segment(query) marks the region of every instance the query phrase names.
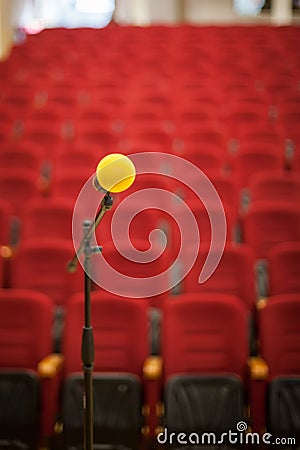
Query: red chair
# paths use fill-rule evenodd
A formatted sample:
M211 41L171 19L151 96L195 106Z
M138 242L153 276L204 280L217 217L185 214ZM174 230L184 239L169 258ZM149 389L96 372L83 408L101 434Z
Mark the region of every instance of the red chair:
M273 147L269 148L263 145L259 148L257 147L244 149L234 157L231 161L233 175L234 175L238 183L241 188L247 188L253 175L263 170L276 170L278 171L283 170L284 165L282 156L275 152Z
M12 167L18 169L32 170L36 172L36 176L38 177L41 166L41 161L38 155L33 151L28 149L21 146L16 146L10 145L8 149L4 147L1 151L0 156L0 165L1 169L6 169L10 170Z
M153 307L162 308L167 294L171 287L171 283L169 266L171 261L168 249L163 250L161 246L154 243L151 247L148 239L135 239L132 243L120 240L115 246L114 243L103 243L103 250L99 257L95 256L95 261L92 268L92 278L99 287L113 293L126 297L139 298L148 303L148 305Z
M24 205L31 199L39 197L41 195L41 191L39 188L39 178L35 170L19 168L17 169L7 168L1 170L0 177L0 194L2 199L9 202L13 210L13 214L18 217L21 217L23 213Z
M256 300L254 266L254 255L250 248L242 244L237 244L227 243L224 250L222 257L215 271L206 282L200 284L198 280L209 250L209 246L205 245L201 246L195 262L192 268L182 282L182 293L199 293L200 296L203 293L222 293L235 296L242 301L249 310L253 309ZM187 248L186 253L190 252Z
M252 176L249 183L249 187L250 197L252 202L261 201L275 202L279 201L296 204L295 206L299 204L300 200L300 179L295 173L282 171L265 170Z
M244 149L247 151L256 149L260 152L265 152L267 148L272 152L281 157L282 161L284 161L284 141L281 134L278 129L274 126L259 123L252 127L247 126L247 124L243 127L241 126L238 131L234 137L229 143L229 153L234 157L238 152L242 152Z
M12 210L10 204L6 200L1 198L0 201L0 248L9 244L10 242L10 223L12 216Z
M292 95L296 96L298 94L297 89L297 80L295 77L285 76L280 75L274 79L274 74L273 72L270 80L265 80L265 89L266 93L270 96L270 98L275 104L282 99L287 97L291 97Z
M124 131L126 136L130 139L142 139L144 134L148 134L154 138L155 134L159 138L160 136L163 141L170 143L170 136L168 137L174 129L172 124L171 117L168 120L168 116L161 113L154 108L145 108L141 105L139 110L128 111L127 115L124 115L125 119L125 126Z
M209 170L206 174L212 184L215 188L222 202L225 209L227 210L227 206L231 210L234 217L232 221L236 223L240 204L238 186L234 178L226 175L219 170ZM182 183L177 187L172 190L188 204L190 200L197 198L195 193L185 185ZM205 186L202 179L199 178L197 181L197 185L200 192L205 192ZM203 166L199 168L203 171Z
M167 131L154 128L150 125L150 130L145 129L137 130L129 130L126 134L127 145L130 150L131 146L131 142L137 148L137 141L141 152L142 151L148 151L167 152L172 149L172 139Z
M17 110L21 111L23 114L27 111L32 107L34 102L35 90L34 86L22 86L17 87L16 85L10 84L6 92L2 101L9 106L13 106Z
M34 145L40 145L44 151L44 155L48 155L55 151L57 147L60 143L62 139L62 132L60 124L55 123L55 127L54 128L52 120L43 122L33 119L29 122L25 124L24 134L22 138L22 142L26 143L30 143Z
M205 99L201 102L201 97L197 99L197 95L200 91L196 88L196 93L192 95L192 99L183 97L184 98L179 99L179 102L175 104L175 120L179 127L184 128L185 123L188 125L189 122L199 122L204 121L208 122L209 121L213 122L218 118L219 114L219 107L218 103L214 101L210 101L210 102Z
M62 197L66 199L73 200L75 205L76 199L84 185L94 173L95 169L94 167L83 166L80 170L79 168L75 169L72 167L67 166L63 170L59 170L53 174L53 178L52 182L50 186L51 195L54 197Z
M300 156L299 147L297 153L293 156L292 167L293 170L298 173L300 172Z
M124 194L120 193L125 199L131 194L138 191L155 189L160 189L166 191L172 191L174 186L174 179L170 176L164 173L163 169L171 169L168 165L168 159L167 155L165 160L163 156L156 153L150 153L145 155L149 172L150 173L138 173L132 185L129 190L124 192ZM162 192L162 201L160 197L155 199L158 205L162 207L168 205L162 203L165 201L165 197ZM146 192L145 192L147 199L149 194ZM144 204L144 206L147 206L147 200ZM152 193L153 197L156 193ZM147 170L144 167L143 170Z
M52 197L54 198L38 199L34 200L26 204L23 217L22 238L24 240L39 238L45 238L47 239L58 238L71 240L72 236L72 218L74 206L74 201L58 197Z
M244 129L240 135L240 140L241 146L246 145L247 147L260 145L261 147L264 145L268 147L273 146L273 148L277 148L278 152L280 148L282 143L282 139L280 134L278 133L278 129L270 127L258 126L260 127L254 127L252 128L248 127Z
M31 289L47 294L56 306L65 306L66 301L72 293L81 291L83 287L83 271L79 268L77 272L73 274L68 273L66 268L69 260L73 257L74 251L73 246L71 241L63 239L48 239L46 237L29 240L23 243L11 262L11 270L12 288Z
M221 171L225 161L224 152L222 156L222 148L215 144L206 144L203 146L199 143L191 142L187 139L184 144L184 152L182 156L189 161L195 165L206 174L217 170Z
M264 259L268 257L269 252L274 245L283 242L300 240L300 214L298 209L293 205L280 202L259 202L253 204L249 210L242 219L242 225L244 237L244 242L252 247L257 259Z
M223 294L192 294L184 295L177 299L170 300L165 306L163 328L163 371L165 415L164 422L167 432L204 433L214 432L219 436L230 429L236 429L236 424L241 420L246 420L244 407L246 403L245 394L246 365L248 354L247 309L236 297Z
M299 96L292 95L291 97L284 97L281 101L277 102L278 108L277 107L278 113L278 119L281 123L284 127L285 126L289 127L289 123L297 122L298 117L299 119L300 104L300 100Z
M202 125L191 123L193 124L187 124L183 130L179 130L184 142L187 141L187 142L197 144L200 150L203 148L204 152L206 147L211 148L212 145L215 145L215 148L224 149L226 148L224 131L218 122L212 121L214 122L205 122L200 124ZM220 149L218 153L220 154Z
M116 145L116 138L113 132L104 125L98 126L93 125L95 124L86 123L82 123L80 127L76 136L79 141L85 142L87 147L90 145L98 145L100 149L104 149L108 153L114 150Z
M71 84L67 83L66 84L56 85L49 89L47 93L47 105L53 108L57 107L66 111L70 112L76 110L76 106L78 105L78 93L74 87Z
M274 246L269 253L268 260L269 286L269 292L271 296L286 294L296 294L300 292L300 242L286 242Z
M95 360L93 378L94 400L94 440L95 444L122 446L137 449L141 443L142 427L148 425L155 415L155 398L150 396L149 386L155 382L145 380L145 362L149 354L147 304L143 301L134 299L118 297L102 292L93 292L91 306L91 322L94 332ZM83 382L81 358L81 339L83 323L84 300L81 293L70 298L67 309L63 343L64 365L63 409L62 414L65 442L69 445L80 445L83 440L83 409L82 405L83 391ZM153 422L150 431L154 434ZM142 411L147 411L147 415L143 416Z
M119 206L119 209L110 213L112 214L107 214L96 231L96 236L97 240L100 245L105 245L116 240L122 242L126 241L127 230L128 228L128 238L127 240L137 245L141 242L151 242L158 245L165 242L169 237L169 219L166 214L154 208L142 209L145 205L142 201L138 202L133 201L131 205L122 206L122 202ZM151 236L152 231L153 232L157 233ZM164 233L165 237L161 234ZM161 232L155 230L161 230Z
M186 204L180 199L172 204L172 216L175 220L170 221L171 229L171 243L174 249L179 248L181 239L181 233L186 234L186 243L191 244L198 244L198 241L204 243L211 242L212 238L217 242L222 242L224 239L229 241L233 240L236 215L229 205L221 204L216 204L213 199L209 199L208 204L204 205L199 198L193 198L187 198ZM188 234L188 230L190 226L193 226L190 221L186 207L194 217L195 224L198 228L199 236L197 242L194 242L196 236L192 233ZM226 235L221 230L221 226L225 219L226 225ZM211 222L213 219L218 225L218 229L213 229Z
M47 92L42 92L37 95L36 102L36 108L30 112L29 116L26 116L25 126L26 128L26 123L30 124L34 124L38 128L39 123L42 127L47 124L52 126L56 131L60 128L63 122L65 114L65 111L61 109L58 105L52 105L52 107L48 105L44 105L47 101Z
M256 124L263 124L267 125L268 117L268 110L265 103L242 102L240 101L235 104L231 104L231 107L225 120L230 130L234 137L239 137L240 128L250 127L255 128Z
M65 171L73 169L74 173L80 171L84 167L90 167L91 175L96 168L99 161L101 155L96 153L93 149L86 148L81 150L73 149L65 151L58 155L54 162L54 168L56 176L59 177L60 174L62 177Z
M288 438L294 438L298 445L300 437L300 428L298 420L299 414L300 361L298 356L300 351L300 337L299 322L300 308L299 293L287 295L280 295L271 297L265 307L259 311L258 321L260 342L260 352L262 360L266 366L263 384L264 388L261 392L261 403L253 414L258 414L262 411L265 417L265 423L267 430L273 437Z
M0 199L0 287L6 287L9 283L9 270L10 258L12 254L13 247L16 245L19 238L19 228L17 227L14 234L14 224L18 224L13 220L12 211L9 203L4 200Z
M40 445L45 445L44 438L53 434L57 411L60 381L59 376L62 360L61 355L51 355L52 349L52 339L51 335L53 315L53 303L46 295L28 290L0 289L0 391L2 410L0 417L0 439L13 445L17 442L30 448L36 448Z

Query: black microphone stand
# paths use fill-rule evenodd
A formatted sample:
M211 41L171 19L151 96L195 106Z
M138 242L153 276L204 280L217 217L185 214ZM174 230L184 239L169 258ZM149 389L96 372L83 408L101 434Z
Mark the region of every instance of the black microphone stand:
M84 375L84 396L83 400L84 414L84 450L93 450L93 378L92 378L94 363L94 346L93 329L91 323L91 286L90 269L91 267L90 258L93 253L101 252L102 248L98 246L91 247L90 242L92 235L104 216L107 210L112 209L113 199L108 191L102 200L100 207L93 222L88 221L84 221L83 225L84 231L84 235L79 247L74 256L69 262L67 268L69 272L73 272L77 269L78 259L81 254L84 253L84 322L82 338L81 356Z

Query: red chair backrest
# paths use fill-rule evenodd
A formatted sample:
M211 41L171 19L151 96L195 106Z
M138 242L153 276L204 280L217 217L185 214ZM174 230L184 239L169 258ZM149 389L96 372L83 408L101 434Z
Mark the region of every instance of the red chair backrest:
M201 284L198 281L200 273L202 269L210 247L206 245L201 246L195 263L183 281L183 292L186 293L196 292L200 294L207 292L215 292L233 295L239 298L249 309L253 308L255 302L254 277L254 255L249 246L227 243L224 250L221 260L215 271L207 281Z
M148 354L147 319L147 304L140 300L117 297L107 293L98 291L91 294L91 323L93 328L95 352L95 361L94 370L105 372L132 372L141 378L143 361ZM65 374L81 371L81 343L82 329L84 322L84 301L83 294L79 293L70 298L66 312L66 319L63 340L63 353L65 357Z
M0 289L0 368L19 368L36 370L38 362L45 356L52 352L52 333L53 305L50 299L44 294L28 290Z
M266 307L259 311L259 326L260 348L261 355L266 361L269 367L269 375L271 379L276 376L289 375L300 375L300 330L299 326L300 308L300 300L298 294L290 294L271 297Z
M247 319L247 311L243 304L234 297L223 294L194 294L185 294L177 299L172 299L166 304L164 312L163 340L164 375L166 380L172 375L178 373L204 373L208 374L225 373L233 373L245 377L245 363L248 352Z
M269 266L269 275L270 295L300 293L300 242L287 242L276 245L270 252L268 260Z
M83 270L79 267L75 273L67 273L67 264L74 254L74 250L71 241L60 239L41 239L26 240L12 261L12 287L26 289L32 289L47 294L56 305L64 305L67 299L71 294L82 290L83 284Z

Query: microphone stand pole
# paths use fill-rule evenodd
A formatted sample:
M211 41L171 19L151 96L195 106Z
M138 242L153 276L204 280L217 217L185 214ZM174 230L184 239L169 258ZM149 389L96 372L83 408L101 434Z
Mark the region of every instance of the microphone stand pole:
M84 324L82 338L81 356L84 375L84 395L83 399L84 417L84 450L93 450L93 378L92 378L94 363L94 346L93 329L91 323L91 285L90 270L91 266L90 261L91 254L99 252L103 249L97 246L91 247L90 242L92 235L106 213L112 207L113 199L108 191L102 200L100 208L93 222L88 221L84 221L83 225L84 229L84 235L80 245L72 260L69 261L67 268L69 272L73 272L77 269L78 259L81 253L84 253L84 269L85 273L84 278Z

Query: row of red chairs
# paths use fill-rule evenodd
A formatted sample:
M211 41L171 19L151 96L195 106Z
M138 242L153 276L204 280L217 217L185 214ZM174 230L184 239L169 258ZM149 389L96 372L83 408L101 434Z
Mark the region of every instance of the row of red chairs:
M21 111L27 112L53 105L59 105L63 107L63 100L75 107L77 106L79 112L95 101L102 102L106 100L118 101L121 107L130 111L130 99L140 102L154 99L162 105L167 104L175 111L184 100L203 97L210 98L212 106L217 101L221 107L221 112L226 110L226 102L233 107L236 100L242 100L235 94L239 94L260 105L262 113L264 106L276 104L286 110L291 99L299 99L299 93L297 83L297 76L293 78L287 75L269 74L269 79L260 80L259 73L255 72L244 73L242 68L236 67L236 75L228 75L221 79L221 68L215 68L216 73L212 75L205 70L200 73L198 68L186 67L181 73L177 73L177 79L157 72L161 80L161 86L156 85L147 72L138 76L133 73L131 78L130 74L123 79L123 84L111 70L111 75L91 81L87 78L86 82L82 79L70 78L70 84L66 81L44 86L39 80L35 81L36 75L32 74L33 80L25 82L4 81L1 91L0 103L8 106L15 107L19 106ZM126 91L126 86L130 87L130 92Z
M176 46L174 42L166 42L170 36L166 34L164 42L149 39L147 42L135 41L128 43L114 42L112 38L109 42L99 41L99 45L89 45L88 40L85 45L80 44L71 48L62 41L61 46L66 55L64 62L65 67L72 68L77 65L79 58L83 57L83 74L86 62L92 62L93 55L101 57L103 61L113 67L120 59L120 64L130 69L128 56L141 63L141 68L146 65L157 60L163 68L166 63L177 65L181 62L191 63L193 55L199 57L195 64L209 67L223 64L231 58L233 53L235 53L234 65L241 65L251 71L251 64L256 63L262 73L267 73L268 68L262 64L267 54L274 56L269 63L281 69L282 73L290 73L291 68L299 68L298 62L293 59L297 53L297 48L289 48L289 42L284 42L276 47L268 44L260 43L260 48L255 48L255 34L245 43L238 42L227 44L206 39L203 43L178 41ZM41 42L41 33L30 46L26 41L20 46L14 48L11 60L7 66L13 67L17 64L24 63L24 59L28 62L33 64L35 69L42 71L51 65L59 69L57 57L55 53L56 45L47 45ZM140 53L142 47L147 47L148 52ZM243 44L248 46L248 54L243 49ZM159 55L165 55L165 59L159 61ZM143 28L144 33L146 36L149 29ZM98 30L98 38L101 39L101 30ZM295 36L297 39L298 28L295 28ZM44 62L45 66L39 67L37 63L41 64ZM203 31L206 27L197 27ZM42 54L40 45L44 46ZM49 54L49 58L45 57L45 53ZM273 29L278 31L278 26ZM213 44L216 49L211 49ZM95 78L100 75L94 74ZM79 77L80 73L74 76Z
M126 50L136 51L146 45L150 48L150 55L152 56L164 50L176 55L176 50L184 50L187 55L198 50L199 53L208 50L211 59L218 59L236 49L236 58L242 58L246 63L250 58L261 57L270 52L273 57L270 62L280 64L277 57L288 59L287 48L294 55L298 50L293 46L298 36L298 27L289 27L287 34L282 27L263 27L259 30L254 26L243 26L238 29L232 26L209 27L205 26L186 29L182 27L165 27L158 31L156 26L146 27L124 27L113 26L98 30L64 30L64 36L60 35L57 30L45 30L37 36L28 36L24 44L27 52L23 52L17 47L13 55L15 59L29 57L32 53L41 60L45 60L45 50L52 51L51 56L53 60L57 62L57 55L55 51L58 45L70 52L66 57L68 63L77 62L73 44L76 43L76 49L91 58L93 54L103 54L103 58L114 58L116 54L122 53ZM139 53L140 59L146 59L148 54ZM213 52L217 48L223 52ZM247 52L243 51L246 46ZM240 45L242 41L244 46Z
M58 124L52 126L46 121L37 121L33 129L25 131L23 136L23 126L19 124L9 127L3 125L3 135L0 130L1 146L7 161L10 151L18 166L20 162L19 152L29 154L28 159L36 160L35 165L50 161L55 170L56 163L60 164L60 154L68 153L79 152L92 153L98 158L102 154L113 152L129 153L155 151L176 154L196 162L204 171L214 168L239 174L239 165L247 164L239 154L249 153L248 159L252 163L256 159L263 169L268 168L273 169L286 168L299 169L299 154L298 150L299 134L296 121L291 121L287 133L277 128L270 127L260 122L250 122L246 116L242 118L239 124L237 119L231 133L223 127L223 123L213 120L201 120L201 114L196 113L194 119L185 119L176 130L173 121L146 115L145 121L141 113L141 120L133 120L126 123L122 119L107 120L101 122L96 114L95 119L86 120L77 131L71 120L65 120ZM7 165L3 159L2 165ZM198 158L198 153L202 158Z
M119 309L117 298L97 302L102 292L93 292L96 341L95 391L101 400L96 409L96 441L103 444L102 436L107 435L114 445L128 443L128 446L137 446L141 427L153 437L160 424L171 431L208 431L210 427L218 433L233 427L235 431L237 421L247 418L242 414L251 399L251 426L257 431L264 429L266 423L269 431L280 434L299 435L299 427L292 420L288 423L289 411L295 412L287 392L296 392L297 384L273 380L276 375L299 375L298 358L293 355L298 344L298 300L288 299L288 295L282 301L271 298L266 307L256 313L253 306L258 298L264 295L293 294L297 297L299 292L297 268L299 257L300 232L297 182L294 174L283 172L283 166L297 168L297 106L286 109L287 121L282 118L282 102L297 96L297 75L300 63L297 62L297 29L277 29L282 41L278 41L278 51L263 43L268 32L274 36L274 29L208 29L213 36L209 41L215 44L209 63L195 63L195 55L206 55L190 42L206 30L178 28L178 40L183 43L175 49L180 54L180 48L189 53L186 58L174 56L175 63L168 66L162 61L162 55L168 54L158 45L159 51L153 49L162 39L175 42L177 29L166 36L167 29L117 28L119 34L115 39L110 29L103 31L103 42L100 43L99 34L87 31L83 40L99 39L99 53L106 44L111 56L103 55L101 73L99 76L88 58L88 41L81 53L74 50L74 41L69 55L70 42L76 34L62 29L58 32L69 44L66 47L66 62L57 61L57 40L54 60L46 43L54 34L47 30L39 35L39 39L32 37L22 48L14 49L12 56L3 66L5 92L1 99L4 105L3 118L12 119L15 135L12 136L5 123L2 141L7 142L15 138L43 149L35 151L38 161L34 168L33 191L26 191L26 175L22 160L20 177L14 168L14 213L18 214L32 194L37 192L37 180L41 179L39 189L48 194L50 186L53 187L53 199L43 197L44 205L27 206L27 218L22 217L21 232L24 240L12 259L9 248L3 247L5 284L12 288L1 291L1 297L9 296L0 320L3 320L0 336L3 336L2 352L4 371L1 398L3 403L11 405L8 415L12 418L0 429L7 432L0 439L36 440L37 405L41 407L40 435L52 435L55 415L58 411L64 424L66 445L75 445L82 441L82 382L70 375L81 371L80 346L83 310L82 298L69 300L71 293L83 291L83 271L79 268L76 274L67 274L66 265L74 251L69 235L71 207L56 204L55 211L47 208L48 200L55 204L55 190L62 179L62 194L70 193L73 174L79 183L70 195L73 203L82 184L91 175L91 167L95 167L94 146L105 147L105 153L116 150L119 135L126 135L126 152L162 149L187 156L201 167L220 169L225 155L241 179L220 182L220 195L223 197L230 232L233 222L239 217L241 223L242 239L254 248L227 243L221 263L214 274L205 284L198 285L199 273L209 248L202 244L191 272L181 280L181 276L196 243L185 246L182 258L173 265L170 278L163 277L161 286L157 286L163 294L134 302L139 311L124 312L127 304L132 302L122 299L122 309ZM130 296L144 297L154 292L152 277L163 272L175 255L167 256L178 248L178 226L166 220L166 214L156 214L152 209L128 232L139 250L149 249L148 234L154 227L165 229L170 243L163 255L150 265L130 262L116 252L107 238L111 219L107 217L97 232L99 243L103 244L103 255L93 255L96 261L91 267L102 283L111 278L101 262L104 257L121 272L127 271L130 277L149 278L148 284L134 291L132 283L122 283L111 287ZM282 196L284 204L274 202L271 197L256 199L250 182L251 158L247 149L248 141L242 139L256 126L262 104L265 117L274 127L269 134L272 143L270 152L263 152L269 129L263 128L264 148L252 153L253 173L259 166L281 170L283 178L288 177L288 183L281 179L276 188L270 187L270 196ZM247 108L241 111L228 101L229 109L220 108L216 116L223 118L231 133L206 133L207 139L201 141L200 122L208 129L206 117L216 113L214 108L185 109L180 100L173 125L169 119L170 87L178 86L183 94L178 96L192 98L196 93L200 102L207 102L209 96L215 100L235 98L240 105L242 99ZM91 80L91 93L96 94L101 88L115 95L106 96L105 111L100 108L101 120L105 119L105 128L100 130L96 120L88 130L82 124L91 118L70 121L70 110L78 100L80 109L89 112L88 88L78 96L69 95L61 80L68 83L80 56L83 76L77 78L79 87ZM153 376L145 364L145 378L136 390L136 377L127 377L128 372L142 380L142 365L151 352L148 335L145 331L149 306L159 306L164 311L161 340L155 347L162 345L163 375ZM36 362L53 350L53 328L50 319L57 316L53 308L64 306L66 319L64 333L59 335L65 366L59 376L59 368L63 365L61 355L54 357L54 367L50 362L52 357L38 367L44 383L39 400L37 387ZM15 373L7 373L7 369L16 369L17 363L32 370L25 373L25 384L32 386L21 415L20 402L10 402ZM248 319L251 310L261 340L258 352L255 343L255 355L263 356L269 364L269 378L266 367L259 358L249 360L256 382L248 381L246 363L249 357ZM47 303L46 311L33 312L35 307L23 302L27 314L21 314L23 298L13 306L14 288L42 290L51 300L36 300L40 294L30 294L36 303ZM72 151L63 152L60 148L62 141L75 141L78 146L77 131L81 131L85 146L93 147L90 160L86 155L79 155L80 175L77 175L71 160L77 158ZM143 99L147 112L159 113L160 128L163 122L163 133L147 118L141 129L126 114ZM209 223L195 206L189 188L177 192L201 219L200 231L203 242L210 239ZM38 111L37 118L46 115L52 97L54 101L52 118L58 126L52 129L53 121L45 118L46 128L41 121L28 130L29 118L21 113ZM231 74L223 77L225 67L232 62L233 41L246 43L249 52L244 52L238 64L231 64ZM29 85L29 97L22 97L22 89L12 92L18 82L26 84L30 78L39 90L47 85L48 95L38 95L37 98ZM240 187L250 187L250 200L254 200L247 211L248 202L238 217ZM220 414L208 415L201 421L192 399L204 405L204 413L210 410L208 405L215 405ZM32 359L23 351L28 340L39 350L37 341L43 349ZM284 391L286 414L277 413L277 396ZM218 89L206 80L212 69L218 68ZM117 120L121 111L120 98L125 95L128 104L124 121ZM133 59L136 36L145 36L148 48L140 37L140 57ZM261 281L261 265L254 272L256 258L267 258L269 266L265 267ZM62 379L67 380L63 393L63 409L56 398ZM186 230L185 215L177 204L172 206ZM278 309L276 320L271 312L268 325L263 324L265 311ZM176 125L176 149L166 148ZM107 372L125 371L124 378L111 380ZM168 164L159 168L180 175L180 167L169 167ZM140 61L141 76L131 76L137 65L131 62ZM178 60L184 64L182 74L169 72L178 66ZM176 374L188 373L188 381L182 378L168 381ZM153 87L164 82L166 97ZM191 401L184 409L182 400L192 391ZM169 301L166 293L172 286L177 294ZM266 54L278 62L271 65L265 65ZM228 389L232 414L228 414L228 397L221 395ZM67 234L59 237L66 240L52 240L58 230ZM179 111L188 112L184 127ZM4 312L11 307L13 319L8 319ZM151 181L150 187L162 187L164 183ZM154 235L157 239L152 251L160 244L161 234ZM211 392L219 392L217 404L212 399ZM14 85L6 89L13 70ZM42 244L31 239L42 233ZM150 360L159 369L162 359ZM19 336L22 349L13 346ZM220 137L222 144L222 162L219 160ZM165 212L169 203L159 199ZM52 183L49 186L49 170L53 169ZM163 400L166 410L155 406ZM8 166L11 165L12 154L7 153ZM265 398L265 389L269 381L269 395ZM145 415L141 414L141 404L151 404L143 409ZM5 181L9 167L0 176ZM9 190L0 195L9 200ZM267 195L267 188L263 183L262 195ZM283 333L287 322L291 333ZM223 52L216 51L224 40ZM219 418L225 410L227 421ZM249 98L257 98L254 108ZM208 144L216 136L216 146ZM117 417L112 407L115 405L120 415ZM146 94L147 83L150 83L148 99ZM231 139L227 156L228 134ZM201 156L203 147L210 149ZM272 187L277 175L269 181ZM123 39L128 49L121 48ZM50 160L52 164L45 166L44 161ZM44 315L48 316L41 330ZM216 421L221 420L222 426L216 426ZM109 77L114 81L109 89ZM73 166L69 172L63 166ZM30 326L23 325L30 318ZM204 374L200 381L196 374ZM274 329L279 330L274 339ZM8 105L11 103L11 118ZM223 359L228 356L228 365ZM85 166L90 168L83 174Z
M122 118L125 122L134 119L133 114L141 110L144 114L155 109L157 114L161 113L166 119L174 119L176 126L186 118L191 119L198 114L198 118L222 121L229 128L229 132L243 120L248 120L254 123L272 123L286 128L297 119L299 112L299 91L293 91L283 80L281 90L276 82L273 89L277 92L278 99L274 100L264 93L258 92L253 88L241 85L239 81L229 83L219 92L206 81L200 82L195 74L196 82L191 76L184 83L172 85L170 81L166 90L161 90L155 86L148 86L146 82L136 82L137 86L131 88L130 82L121 89L113 85L109 90L105 82L99 80L99 86L94 88L80 87L69 92L65 87L58 88L51 93L43 92L28 95L26 89L21 89L11 84L6 89L5 95L0 100L1 114L8 124L18 120L23 122L25 131L38 125L38 120L48 116L48 122L55 126L58 121L65 118L74 120L76 126L80 127L87 113L97 110L104 115ZM130 96L126 87L130 90Z
M266 202L296 204L299 199L299 179L297 171L284 171L280 165L279 158L270 152L264 153L250 150L238 153L233 162L234 169L232 173L224 168L223 172L213 162L218 159L208 153L190 153L190 158L180 157L172 154L152 152L138 152L129 156L137 160L137 175L134 183L128 191L116 197L116 201L127 197L139 190L157 188L164 191L165 197L157 200L157 205L163 207L168 203L167 194L176 195L185 202L192 202L191 207L198 210L201 204L198 198L198 209L196 202L197 196L194 191L205 201L205 184L208 178L216 190L226 210L232 210L234 222L237 217L239 209L243 212L250 203ZM36 200L37 203L45 201L45 208L48 202L49 207L64 198L74 205L82 188L89 182L99 161L104 154L99 158L99 153L85 152L84 148L73 153L63 153L55 159L55 164L43 160L22 149L3 152L0 157L2 163L1 178L1 199L10 203L11 214L22 217L28 202ZM10 154L15 156L14 168L11 167ZM145 173L145 163L149 173ZM206 160L206 168L203 167Z
M94 282L95 289L103 288L113 292L134 297L147 298L150 305L162 308L167 292L177 295L193 292L209 292L213 291L237 295L251 311L261 296L295 293L299 291L299 274L300 240L274 243L266 257L267 264L265 278L261 280L256 263L256 257L251 247L245 244L226 243L221 259L215 271L207 281L200 283L199 279L209 252L211 258L218 259L219 247L211 250L209 243L202 243L199 250L197 242L187 244L176 256L168 246L163 252L158 242L153 242L151 249L148 241L134 238L132 244L134 248L126 241L119 239L115 244L111 241L100 240L104 254L95 255L90 274ZM70 241L51 238L37 238L26 241L11 259L1 260L0 280L8 287L40 290L51 297L54 304L64 307L70 294L83 290L83 271L81 266L76 273L67 273L67 263L72 258L74 251ZM264 282L265 286L260 286L259 282ZM147 252L142 255L138 252Z
M138 174L134 184L126 195L144 188L155 187L167 190L176 194L185 200L193 197L190 187L196 183L201 191L202 184L201 177L202 172L207 175L215 187L225 206L231 203L235 220L240 206L244 206L243 196L246 195L248 203L252 199L256 201L279 201L296 202L299 198L299 184L297 166L300 161L295 155L291 160L290 156L285 160L293 165L293 171L283 171L283 156L275 151L276 147L271 145L262 149L259 145L248 148L244 147L235 155L225 160L219 152L218 143L212 144L207 136L208 148L195 148L180 154L152 152L145 152L142 147L137 147L135 152L130 149L129 156L135 157L135 153L144 153L144 159L148 170L154 174L150 175L139 173L141 165L136 169ZM94 147L88 149L83 145L75 147L74 152L63 150L56 156L39 155L34 147L5 147L0 154L1 172L1 198L10 202L15 215L22 216L25 203L33 199L44 196L51 198L65 197L75 202L81 189L92 175L99 161L106 153ZM183 182L182 173L183 167L185 172L189 169L190 175L187 187ZM193 172L189 162L195 165ZM12 168L12 157L14 164Z
M218 440L225 433L240 431L238 443L254 443L246 440L245 427L256 433L255 443L266 429L273 442L279 437L284 445L287 438L294 439L293 447L299 443L299 426L297 420L297 406L294 401L295 392L299 389L299 332L298 321L300 306L298 294L273 297L258 313L259 356L249 357L248 311L234 296L222 294L189 294L166 302L161 327L161 356L150 355L149 346L149 320L147 304L140 300L116 297L95 291L92 296L92 320L95 344L94 385L94 439L96 445L120 445L135 449L141 448L141 441L158 438L161 444L172 433L173 438L182 433L198 435L200 444L203 433L215 433ZM51 330L52 304L47 296L33 291L15 290L0 290L0 350L1 354L0 385L1 396L7 406L5 416L0 417L0 439L5 442L18 441L33 448L53 435L62 430L65 446L79 446L83 440L83 380L80 353L84 304L82 294L77 294L68 302L61 354L51 354ZM246 423L243 428L236 428L240 422Z
M268 248L271 235L276 235L274 217L278 225L283 223L282 240L297 240L299 189L299 180L295 173L280 171L259 172L250 178L247 191L240 190L234 180L214 171L207 173L221 200L226 215L228 230L228 240L241 240L254 245L257 255L263 255L261 243L264 239ZM49 180L42 177L38 178L34 169L20 168L11 169L9 167L1 174L1 192L2 230L1 245L10 244L10 235L13 215L21 220L21 239L40 235L44 232L46 236L61 238L71 237L71 226L72 212L80 190L90 177L90 170L79 173L70 167L57 176L52 187L52 196L42 196L42 190L49 192ZM210 226L205 207L218 214L222 213L222 208L218 213L216 199L206 193L207 178L186 162L178 158L167 158L165 163L161 160L160 174L140 174L129 191L122 195L116 197L117 204L122 199L132 196L131 211L138 212L148 208L161 210L152 213L153 218L144 230L150 230L151 225L156 226L159 220L166 221L170 230L175 230L168 214L183 221L186 205L192 212L202 233L201 239L207 242L210 238ZM252 240L254 232L260 220L265 224L266 233L270 235ZM148 170L152 170L151 165L152 160L155 173L161 154L148 154L147 164ZM243 235L239 238L236 232L241 224ZM85 156L79 154L78 162L86 160ZM182 173L183 167L188 185L185 185ZM129 212L128 201L123 213ZM109 226L107 226L105 237L109 236ZM169 172L168 176L163 175L165 169ZM245 163L244 170L251 166ZM155 193L154 189L160 189L159 194ZM280 241L280 233L275 239ZM259 235L264 236L263 229ZM257 163L254 159L254 169ZM135 233L139 228L135 226ZM187 173L191 170L191 176ZM193 189L199 194L199 198Z
M197 242L206 243L211 241L212 233L210 220L214 219L225 223L227 230L213 237L216 242L243 242L252 247L256 258L261 259L267 258L269 252L273 245L287 241L299 241L299 208L297 203L281 202L258 202L252 205L240 219L230 205L223 204L224 211L214 204L208 205L209 213L199 200L193 199L185 203L167 194L166 199L170 198L170 206L152 197L153 205L147 207L143 204L145 197L141 196L141 201L129 207L120 205L115 214L109 214L97 232L97 236L101 243L111 241L113 231L118 239L126 239L126 230L128 226L128 236L133 240L142 239L147 241L152 230L161 229L166 237L168 247L172 248L172 254L177 255L183 238L184 245L192 245L195 238L193 234L187 234L190 228L198 234ZM11 210L4 201L1 211L1 245L14 251L18 251L26 242L34 238L57 239L67 239L71 243L72 231L72 216L74 204L62 199L57 201L51 200L31 202L20 222L10 216ZM73 223L73 233L81 234L82 222L76 216Z

